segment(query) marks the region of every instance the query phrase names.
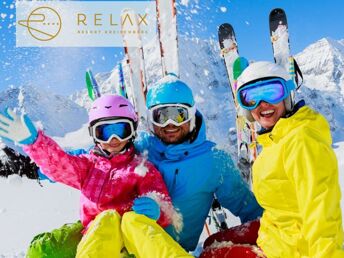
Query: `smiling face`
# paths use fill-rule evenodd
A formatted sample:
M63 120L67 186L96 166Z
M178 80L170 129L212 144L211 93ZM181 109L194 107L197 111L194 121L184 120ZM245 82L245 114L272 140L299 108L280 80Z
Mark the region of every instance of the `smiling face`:
M266 129L270 129L274 127L274 126L280 118L284 116L286 112L284 101L282 101L277 104L270 104L266 102L262 101L255 109L251 111L251 113L253 117L262 127Z
M129 140L123 141L119 141L117 138L113 137L110 142L111 143L100 143L102 149L107 151L112 154L116 154L122 151L124 147L125 147Z
M188 134L190 129L190 122L189 122L179 126L172 125L174 124L168 124L168 125L164 127L160 127L155 125L153 126L154 130L154 134L159 138L165 143L171 144L175 144L183 142L185 138Z

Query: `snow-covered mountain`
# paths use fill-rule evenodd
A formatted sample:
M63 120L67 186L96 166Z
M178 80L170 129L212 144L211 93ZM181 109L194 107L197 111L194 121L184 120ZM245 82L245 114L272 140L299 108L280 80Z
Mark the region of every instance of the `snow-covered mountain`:
M323 38L304 49L302 52L296 55L296 59L304 75L305 83L308 87L324 91L340 92L344 97L344 39L338 41L328 38Z
M87 114L86 110L67 98L47 91L43 88L37 88L30 85L23 87L12 87L0 93L0 110L3 110L7 107L14 108L18 108L25 111L33 121L40 121L45 131L52 136L63 136L67 133L79 129L81 125L87 122Z
M0 93L0 107L1 113L6 107L18 109L27 113L32 120L38 127L43 128L46 133L51 136L64 136L66 133L77 130L85 123L87 123L87 114L86 110L67 98L47 91L43 88L39 89L31 85L27 85L24 87L11 87ZM11 143L5 142L10 146L20 151L20 148L13 146Z

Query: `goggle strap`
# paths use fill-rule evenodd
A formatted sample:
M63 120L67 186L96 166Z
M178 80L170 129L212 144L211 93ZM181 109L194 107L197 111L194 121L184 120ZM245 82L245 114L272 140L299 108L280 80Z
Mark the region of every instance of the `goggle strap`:
M297 88L296 87L296 86L293 80L289 80L287 81L286 82L286 86L288 90L289 93Z

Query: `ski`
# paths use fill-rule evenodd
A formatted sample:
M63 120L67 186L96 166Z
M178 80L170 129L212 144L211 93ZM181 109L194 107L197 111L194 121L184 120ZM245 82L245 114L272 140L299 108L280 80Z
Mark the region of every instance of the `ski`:
M270 12L269 19L270 35L275 63L280 65L286 69L290 74L294 81L298 90L299 86L300 87L303 81L303 76L301 71L296 61L291 54L290 47L289 34L288 27L287 16L284 10L280 8L275 8ZM292 92L292 98L294 98L295 92Z
M221 56L223 57L225 64L229 81L234 102L235 102L235 94L236 90L234 87L234 80L233 76L232 69L234 62L239 56L238 48L236 39L233 27L229 24L227 23L223 23L225 24L220 25L218 32L219 43L221 51Z
M126 98L128 98L124 76L123 67L121 61L118 65L117 69L118 73L118 86L117 93L122 96Z
M158 33L160 48L161 57L162 65L162 76L171 73L176 74L179 78L180 74L179 72L178 49L177 24L176 10L175 5L175 0L156 0L156 8L158 23Z
M140 28L137 20L134 11L130 9L127 9L122 12L122 21L125 21L130 16L132 20L131 23L127 22L122 22L122 26L121 30L124 46L124 50L129 70L131 90L132 95L130 99L132 100L137 111L139 116L144 120L146 116L146 107L145 102L147 89L146 84L145 70L144 59L144 55L142 42L140 34Z
M98 84L92 73L90 69L89 68L86 72L86 84L88 92L88 94L91 100L95 100L96 98L100 97L100 93Z
M236 82L237 79L241 73L248 65L248 61L244 57L239 57L238 46L233 28L229 23L224 23L219 27L218 34L220 48L222 57L223 57L233 98L233 100L236 110L238 110L238 106L235 95L237 87ZM238 165L241 175L246 182L251 186L251 166L257 154L255 142L255 128L254 123L248 122L242 114L237 113L236 118L237 141L238 161Z
M271 10L269 17L270 36L272 44L273 52L275 63L280 65L289 71L292 57L290 57L290 51L289 36L287 18L286 14L283 9L279 8Z
M246 119L242 114L238 114L236 121L237 132L238 142L238 165L242 176L247 183L251 185L252 176L251 173L252 165L257 156L256 131L255 124L248 121ZM237 89L237 80L245 68L249 67L249 63L247 59L243 57L238 57L233 64L233 80L234 88Z

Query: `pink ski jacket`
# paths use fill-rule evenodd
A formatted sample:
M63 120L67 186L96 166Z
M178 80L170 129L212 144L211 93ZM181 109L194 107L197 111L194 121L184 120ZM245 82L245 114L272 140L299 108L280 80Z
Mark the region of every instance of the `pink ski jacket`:
M81 190L80 205L80 214L82 223L86 227L100 212L110 209L114 209L121 215L131 210L135 198L142 196L146 196L153 199L160 205L161 213L158 223L164 227L172 223L172 218L175 212L172 205L167 189L160 173L152 164L146 161L140 156L135 154L135 147L130 147L125 153L116 155L110 159L96 155L92 150L90 154L85 154L78 156L73 156L66 153L59 147L57 143L50 138L46 136L40 131L38 137L34 143L30 145L26 145L23 149L40 168L44 171L45 175L53 180Z

